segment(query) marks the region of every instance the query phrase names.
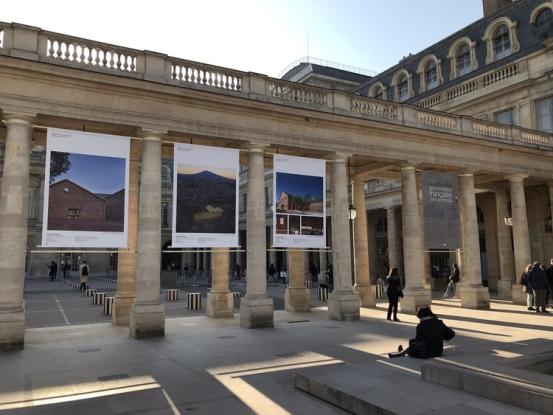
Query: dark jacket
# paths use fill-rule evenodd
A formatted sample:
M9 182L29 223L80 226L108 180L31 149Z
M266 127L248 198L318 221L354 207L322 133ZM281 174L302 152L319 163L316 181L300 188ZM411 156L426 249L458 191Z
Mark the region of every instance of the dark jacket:
M544 290L549 289L548 281L546 273L539 265L535 265L532 269L528 274L528 286L533 290Z
M454 283L458 283L460 279L460 272L458 268L453 268L451 272L449 277L449 281Z
M390 297L399 297L401 294L402 289L401 286L401 280L398 275L397 277L393 278L388 277L386 278L387 292L387 296Z
M442 320L440 320L435 317L426 317L421 320L416 329L416 340L425 340L428 344L429 357L438 357L442 355L443 351L443 340L450 340L455 336L455 332L444 324Z

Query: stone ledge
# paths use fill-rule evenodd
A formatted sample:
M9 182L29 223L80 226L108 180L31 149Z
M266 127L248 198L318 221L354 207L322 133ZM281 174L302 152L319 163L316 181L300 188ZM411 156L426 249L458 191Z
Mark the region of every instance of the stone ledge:
M366 415L370 414L381 415L395 415L396 413L376 404L367 401L348 393L318 381L299 373L294 373L294 386L298 389L338 407L353 414Z
M517 377L512 376L512 369L510 375L492 370L479 369L471 365L470 369L459 363L448 361L429 361L421 366L421 375L423 380L454 388L483 397L527 409L543 413L553 413L553 388L545 383L540 385L535 382L536 376L523 370L516 370Z

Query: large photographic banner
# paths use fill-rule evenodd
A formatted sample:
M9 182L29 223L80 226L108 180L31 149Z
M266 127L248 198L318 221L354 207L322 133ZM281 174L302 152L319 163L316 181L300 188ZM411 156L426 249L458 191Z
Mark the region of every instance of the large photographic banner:
M456 175L447 173L423 172L422 177L423 208L424 226L424 237L426 249L445 250L457 250L460 246L460 231L458 197L458 179Z
M126 137L49 128L47 132L47 145L45 171L42 247L87 248L124 248L128 246L127 230L128 194L130 138Z
M174 149L173 213L172 240L172 247L195 248L238 247L238 202L239 180L239 150L188 144L175 144Z
M304 248L326 248L326 208L325 161L323 160L281 155L274 155L273 166L273 187L274 191L273 216L273 247Z

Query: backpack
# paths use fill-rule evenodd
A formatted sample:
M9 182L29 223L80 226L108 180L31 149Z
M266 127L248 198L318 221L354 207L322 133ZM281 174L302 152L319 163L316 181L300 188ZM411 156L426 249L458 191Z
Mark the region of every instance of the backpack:
M88 276L89 272L88 271L88 265L84 265L86 266L83 266L82 271L82 275L84 276Z

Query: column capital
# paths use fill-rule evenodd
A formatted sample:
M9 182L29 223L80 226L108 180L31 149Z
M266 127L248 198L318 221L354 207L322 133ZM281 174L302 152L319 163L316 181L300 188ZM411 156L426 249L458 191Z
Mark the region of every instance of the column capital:
M265 143L254 141L249 141L245 146L248 151L254 153L264 153L268 145Z
M505 179L511 182L523 182L524 180L525 179L529 177L527 174L517 173L516 174L512 174L507 176L505 176Z
M35 117L32 115L24 113L4 113L4 119L7 126L21 126L25 127L32 128Z
M412 170L416 171L416 163L410 162L408 161L404 161L400 163L400 166L401 170Z
M342 152L337 152L331 155L331 160L335 163L346 163L348 159L348 158L352 156L352 153Z
M165 136L164 132L148 130L145 130L141 131L140 135L143 141L161 142Z

